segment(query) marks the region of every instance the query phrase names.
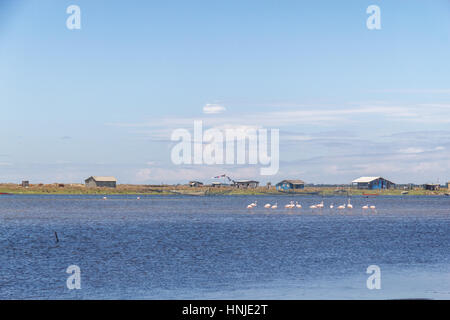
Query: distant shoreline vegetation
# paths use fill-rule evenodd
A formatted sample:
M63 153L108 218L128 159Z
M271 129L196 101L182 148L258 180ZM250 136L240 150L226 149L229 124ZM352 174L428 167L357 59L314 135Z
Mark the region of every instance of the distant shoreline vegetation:
M304 189L287 192L277 191L273 185L269 187L265 186L245 189L228 186L216 187L208 186L192 187L184 185L137 185L119 184L116 188L100 187L86 187L80 184L34 184L24 187L12 183L10 184L0 184L0 193L13 194L44 194L87 195L91 194L106 195L179 195L204 196L213 195L294 195L298 196L305 195L340 196L389 195L407 196L410 195L420 195L441 196L450 194L450 190L446 189L441 189L436 191L424 190L423 188L417 187L411 190L394 189L380 190L370 190L358 189L350 187L306 186Z

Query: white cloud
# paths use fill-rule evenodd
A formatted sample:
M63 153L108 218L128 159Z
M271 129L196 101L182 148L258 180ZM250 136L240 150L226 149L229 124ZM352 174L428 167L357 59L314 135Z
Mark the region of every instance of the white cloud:
M422 105L399 105L376 102L374 103L364 103L341 107L325 107L313 105L302 107L296 110L291 109L274 111L241 112L237 115L231 113L226 117L221 116L204 118L198 117L163 117L146 122L134 123L111 123L107 124L122 127L151 128L152 137L158 139L170 136L170 130L176 128L191 128L195 120L203 120L205 126L213 127L222 126L225 122L229 125L241 125L271 128L281 128L291 126L313 126L325 128L335 128L339 129L346 126L368 123L373 123L375 115L382 118L383 123L404 123L408 122L428 124L433 123L445 124L450 122L448 108L440 107L438 112L433 108L426 108ZM202 109L205 114L214 115L225 111L225 107L215 104L208 104Z
M203 113L208 114L218 114L223 112L226 111L226 108L223 106L216 104L206 104L203 108Z

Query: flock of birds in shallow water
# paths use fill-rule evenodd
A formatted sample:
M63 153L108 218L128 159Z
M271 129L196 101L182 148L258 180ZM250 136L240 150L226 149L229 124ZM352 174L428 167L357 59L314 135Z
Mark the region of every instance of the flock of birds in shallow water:
M296 208L298 209L302 209L302 205L298 203L298 201L297 200L294 204L294 201L290 201L290 203L286 204L283 208L290 209ZM346 204L341 205L337 206L338 211L339 210L350 209L354 208L350 201L350 199L348 199L348 203ZM313 205L310 205L309 208L313 210L316 209L323 209L324 207L324 201L321 201L321 203ZM264 208L269 209L278 209L278 205L276 201L275 204L272 204L268 203L264 205ZM361 207L364 211L370 209L374 211L376 210L376 206L375 205L371 205L369 206L368 204ZM257 201L255 200L254 202L248 205L247 204L247 209L252 209L256 207L257 207ZM334 204L330 204L329 208L334 210L335 206ZM107 200L107 196L103 196L103 200ZM140 197L137 197L137 200L140 200Z
M298 203L298 201L297 200L294 204L294 201L289 201L291 202L287 204L283 207L286 209L292 209L296 208L298 209L302 209L302 205ZM346 204L340 205L336 207L338 210L353 209L354 207L351 203L350 199L348 199L348 203ZM325 206L323 200L322 202L318 204L310 205L309 208L313 210L316 209L323 209ZM268 203L264 205L264 208L269 209L277 209L278 207L277 201L275 204L272 204ZM370 209L374 211L376 210L376 206L367 204L367 205L362 206L363 211L364 210L368 210ZM254 202L248 205L247 204L247 209L252 209L258 206L256 201L254 201ZM334 204L330 204L329 208L334 210L335 206Z

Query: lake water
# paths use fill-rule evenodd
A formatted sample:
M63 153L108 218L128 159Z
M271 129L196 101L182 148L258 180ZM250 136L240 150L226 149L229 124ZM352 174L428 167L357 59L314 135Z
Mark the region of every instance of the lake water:
M352 197L353 210L329 210L329 204L341 205L347 202L347 197L291 196L139 196L110 196L104 201L101 196L35 195L0 196L0 299L373 299L418 298L450 299L450 197L415 196L393 197ZM72 264L81 268L81 290L70 290L66 288L67 268ZM381 290L369 290L366 286L368 265L378 265L381 270ZM290 200L299 201L305 208L288 210L283 208ZM326 209L312 211L308 206L324 200ZM264 209L263 204L278 202L279 210ZM376 205L376 211L360 209L365 204ZM249 211L247 205L256 200L259 206ZM55 231L60 239L55 241Z

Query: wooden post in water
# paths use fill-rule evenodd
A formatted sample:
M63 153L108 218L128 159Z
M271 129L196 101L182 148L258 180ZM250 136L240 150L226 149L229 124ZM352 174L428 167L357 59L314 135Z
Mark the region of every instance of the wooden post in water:
M59 241L58 236L56 231L54 233L55 235L56 241L58 244Z

